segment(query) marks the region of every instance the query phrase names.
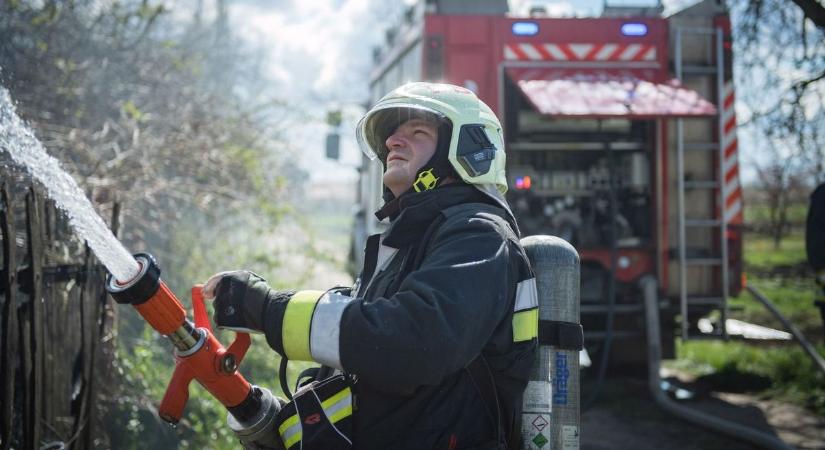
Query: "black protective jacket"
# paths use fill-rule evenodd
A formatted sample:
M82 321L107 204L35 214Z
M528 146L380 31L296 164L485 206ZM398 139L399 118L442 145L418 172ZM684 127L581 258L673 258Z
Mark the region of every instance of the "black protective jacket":
M496 386L503 428L515 431L510 441L519 442L521 400L536 353L535 335L514 339L514 309L523 308L530 289L520 289L531 283L535 297L534 279L525 253L520 245L517 227L511 215L475 188L465 185L448 185L434 190L400 197L400 210L385 233L368 239L364 270L356 283L352 299L340 318L340 362L344 370L356 376L354 424L356 449L496 449L496 427L486 411L487 405L465 366L482 353ZM423 256L414 268L410 262L419 253Z

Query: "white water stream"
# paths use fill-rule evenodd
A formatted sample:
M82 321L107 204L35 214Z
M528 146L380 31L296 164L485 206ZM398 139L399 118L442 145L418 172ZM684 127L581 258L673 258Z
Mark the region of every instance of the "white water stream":
M117 280L126 281L135 277L139 271L139 265L128 251L116 238L93 208L90 202L72 177L61 168L58 160L48 154L43 146L36 138L33 133L17 115L9 94L5 88L0 87L0 150L9 153L13 161L21 166L46 188L48 196L68 215L71 225L81 238L86 240L97 257Z

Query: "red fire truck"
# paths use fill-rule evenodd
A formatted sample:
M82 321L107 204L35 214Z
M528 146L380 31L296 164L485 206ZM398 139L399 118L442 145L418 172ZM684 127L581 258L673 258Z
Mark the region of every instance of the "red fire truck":
M697 320L713 312L718 324L726 323L727 299L742 288L742 209L732 78L730 20L723 1L706 0L668 17L661 17L662 8L605 7L602 18L517 17L509 13L506 1L427 1L411 6L402 24L386 32L386 45L374 51L375 68L370 81L372 102L406 81L446 81L473 89L498 115L504 128L510 191L506 195L524 234L559 235L573 244L581 255L581 311L588 350L598 350L609 327L615 362L643 362L644 314L637 282L644 275L653 274L659 283L664 357L672 356L674 336L698 337ZM362 249L364 238L386 226L372 218L381 201L381 165L365 159L362 165L353 249ZM725 328L720 325L710 334L725 338ZM353 250L356 268L361 251ZM606 327L608 314L615 326Z

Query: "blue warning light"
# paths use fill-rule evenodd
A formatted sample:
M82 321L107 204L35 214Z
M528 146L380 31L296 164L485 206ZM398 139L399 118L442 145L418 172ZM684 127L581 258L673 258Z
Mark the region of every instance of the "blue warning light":
M533 22L514 22L512 25L512 33L517 36L533 36L539 33L539 27L537 23Z
M621 30L622 34L626 36L643 36L647 34L648 30L646 25L642 23L626 23L622 25Z

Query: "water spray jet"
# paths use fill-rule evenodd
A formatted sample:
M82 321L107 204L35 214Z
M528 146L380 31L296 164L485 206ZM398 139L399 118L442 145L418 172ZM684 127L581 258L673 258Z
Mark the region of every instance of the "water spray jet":
M71 226L88 244L110 273L106 282L106 289L119 304L131 304L150 325L173 343L176 367L159 408L159 416L173 426L180 421L189 396L189 385L194 378L229 410L228 424L246 448L275 449L280 441L274 418L282 405L267 389L251 385L238 371L238 366L244 357L251 341L247 333L239 333L227 349L213 335L199 285L192 288L194 323L187 318L184 307L160 277L160 268L152 256L143 252L132 256L107 227L75 181L45 149L17 115L7 90L0 87L0 150L7 151L15 163L20 165L45 187L49 197L67 214Z

